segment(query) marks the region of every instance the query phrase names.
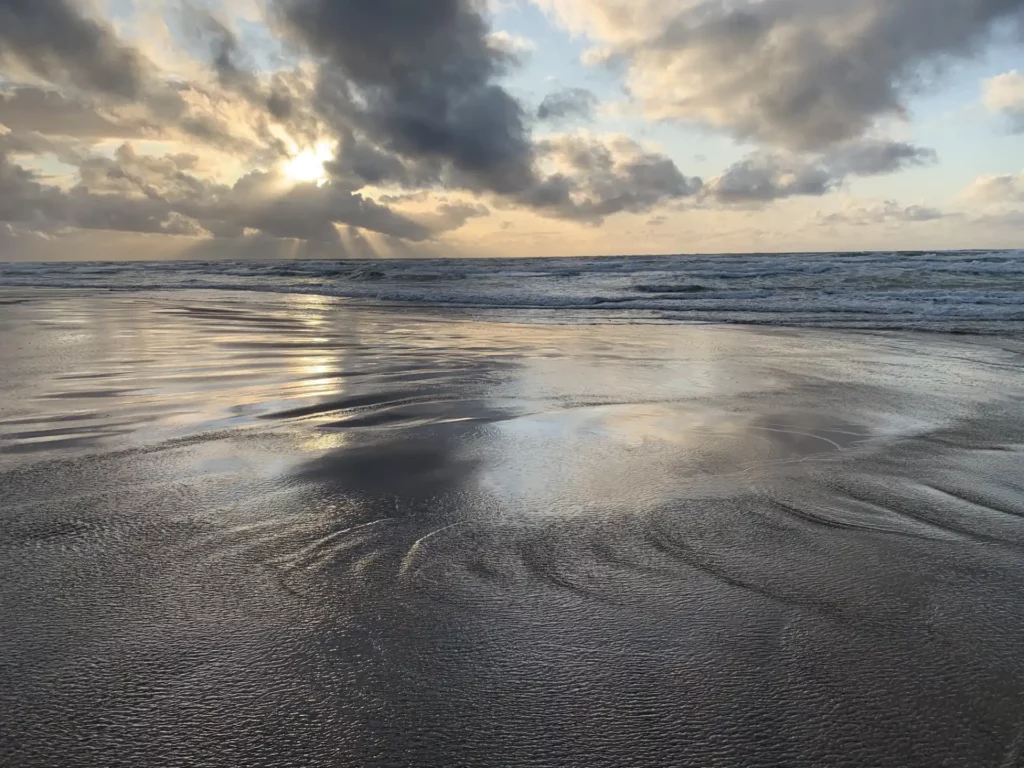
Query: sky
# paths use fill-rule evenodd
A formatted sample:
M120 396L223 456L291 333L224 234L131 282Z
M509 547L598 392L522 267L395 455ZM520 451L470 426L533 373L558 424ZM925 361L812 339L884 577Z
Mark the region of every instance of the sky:
M752 252L1024 248L1024 0L42 0L0 0L0 260L483 257Z

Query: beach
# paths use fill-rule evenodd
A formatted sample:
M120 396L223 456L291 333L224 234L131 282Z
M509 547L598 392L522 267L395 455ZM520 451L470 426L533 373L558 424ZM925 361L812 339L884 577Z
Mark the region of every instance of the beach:
M1023 344L1012 332L983 336L875 328L804 328L669 322L649 309L617 321L591 312L564 323L542 313L371 304L360 297L197 289L110 291L37 285L0 291L0 763L12 766L618 766L934 768L941 765L1011 768L1024 761L1024 573ZM998 317L942 319L955 323L1006 321L1014 302Z

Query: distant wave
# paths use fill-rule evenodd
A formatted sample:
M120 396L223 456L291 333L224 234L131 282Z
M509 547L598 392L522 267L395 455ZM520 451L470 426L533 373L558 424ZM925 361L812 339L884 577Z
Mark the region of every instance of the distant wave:
M539 259L324 261L250 261L0 264L0 287L101 289L118 291L199 289L311 294L388 305L419 305L520 313L548 311L546 318L570 322L612 319L715 323L742 323L840 328L923 330L983 334L1018 334L1024 331L1024 251L897 252Z

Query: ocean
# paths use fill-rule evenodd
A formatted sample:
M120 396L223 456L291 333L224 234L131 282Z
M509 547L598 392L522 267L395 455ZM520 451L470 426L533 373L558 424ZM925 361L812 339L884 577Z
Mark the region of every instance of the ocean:
M559 322L648 321L752 324L809 327L914 330L986 334L1013 334L1024 328L1024 251L960 251L956 252L776 254L656 257L529 259L325 261L240 261L23 264L0 262L0 288L71 288L112 291L199 289L237 290L330 296L362 303L415 307L429 306L500 312L520 320L535 318Z

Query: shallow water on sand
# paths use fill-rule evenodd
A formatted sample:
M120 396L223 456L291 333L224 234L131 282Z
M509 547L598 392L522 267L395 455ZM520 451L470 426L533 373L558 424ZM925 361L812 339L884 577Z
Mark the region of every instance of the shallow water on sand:
M327 298L193 292L104 296L51 291L0 303L0 765L403 766L893 766L1018 766L1024 758L1024 444L1022 355L1019 342L934 336L706 327L528 325L353 307Z

